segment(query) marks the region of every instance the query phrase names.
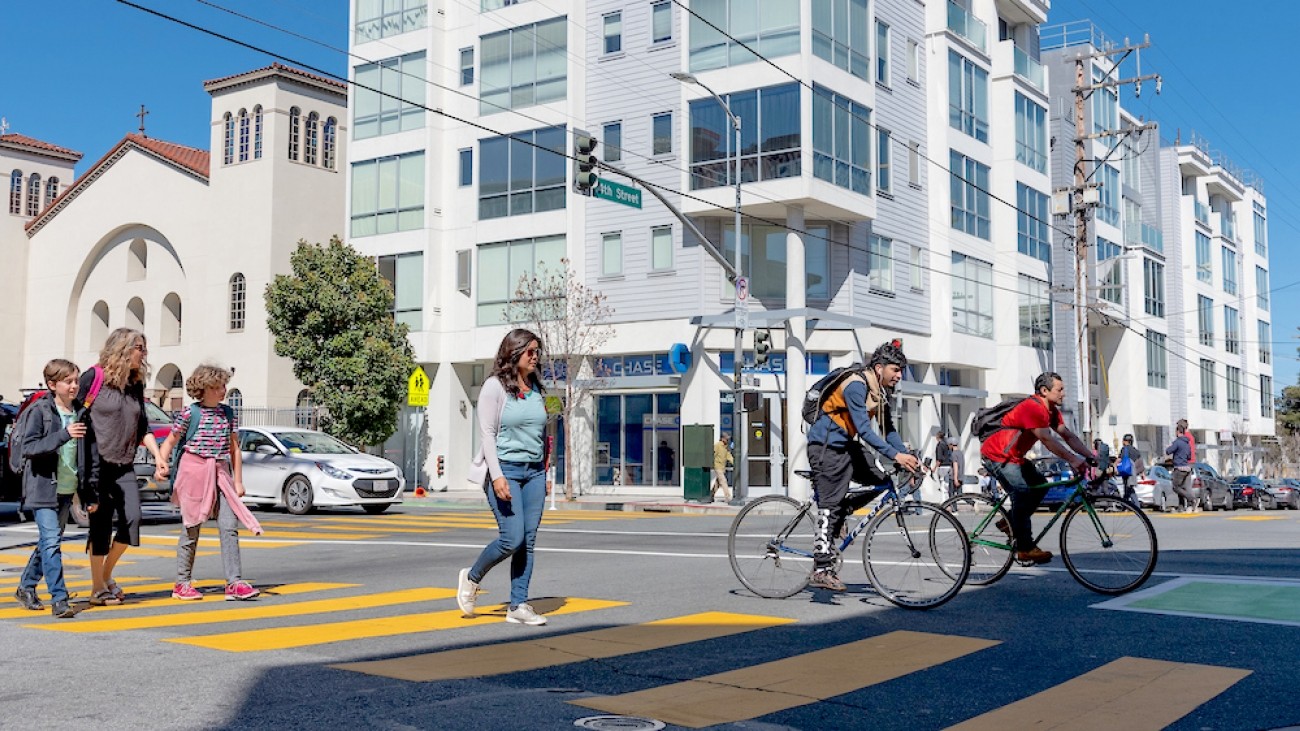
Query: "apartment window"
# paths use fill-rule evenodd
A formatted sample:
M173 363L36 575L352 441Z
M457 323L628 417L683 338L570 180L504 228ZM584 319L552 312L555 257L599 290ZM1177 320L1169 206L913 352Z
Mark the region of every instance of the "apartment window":
M1222 283L1224 292L1232 295L1236 295L1238 291L1237 282L1237 253L1232 249L1225 246L1221 247L1222 273Z
M867 0L823 0L812 4L812 39L813 51L816 56L864 80L869 79L868 36L869 21Z
M1196 243L1195 247L1197 280L1207 283L1212 283L1211 245L1209 237L1200 231L1195 231Z
M479 217L483 220L560 209L565 208L565 128L558 126L481 140L479 154Z
M694 72L739 65L756 61L758 57L740 45L742 43L768 59L798 53L800 49L800 3L796 0L765 0L760 8L754 0L698 0L691 3L690 38L690 70ZM862 26L864 35L867 27L864 15Z
M304 162L309 165L316 165L319 146L319 114L315 112L311 112L306 119L305 130Z
M242 162L249 160L250 136L250 120L246 109L241 109L239 113L239 127L238 160Z
M1258 359L1262 363L1267 364L1271 362L1271 326L1269 322L1261 320L1257 320Z
M746 182L799 176L801 169L800 87L794 83L730 94L723 97L742 120L741 157L741 180ZM693 100L690 105L691 187L695 189L734 184L734 159L726 154L736 155L733 131L724 112L713 98ZM817 118L814 106L814 127Z
M610 54L622 52L622 23L621 10L603 15L603 54Z
M471 293L472 279L472 258L473 254L472 250L460 250L456 252L456 283L457 291L467 295Z
M1259 375L1260 412L1262 417L1269 418L1274 418L1274 398L1272 392L1272 380L1271 376L1263 375Z
M1119 258L1122 253L1122 246L1101 237L1096 237L1096 256L1100 278L1100 297L1115 304L1122 304L1124 292L1124 267L1123 260Z
M45 186L45 193L44 206L47 207L52 204L58 195L60 187L60 181L58 177L53 176L47 179Z
M329 117L325 122L323 126L322 137L322 166L326 169L335 169L337 162L337 120L333 117Z
M890 25L877 19L876 24L876 81L887 87L891 85L891 78L889 62L890 44Z
M750 293L755 298L784 298L786 291L786 238L789 232L785 227L760 224L742 224L742 270L750 273ZM829 228L823 225L809 225L804 228L809 234L804 237L806 297L810 299L829 300ZM723 253L727 261L734 261L735 243L734 226L728 223L723 226ZM730 298L734 295L729 283L723 283L723 298Z
M1101 166L1098 177L1101 187L1099 192L1100 204L1097 210L1097 219L1116 227L1120 226L1120 208L1121 194L1118 170L1109 164Z
M486 115L509 109L517 109L564 99L567 92L567 16L483 36L480 40L480 114Z
M254 108L253 115L253 160L261 159L262 155L263 135L263 108L259 105Z
M1227 385L1226 394L1226 402L1228 413L1241 414L1243 409L1242 398L1242 390L1241 369L1233 366L1226 366L1226 381Z
M662 0L651 4L652 43L662 43L672 39L672 7L671 0Z
M9 204L9 213L16 215L21 214L22 208L23 174L21 170L16 169L11 172L10 179Z
M1257 307L1263 311L1269 311L1270 307L1270 297L1269 274L1267 270L1262 267L1256 266L1256 291Z
M952 311L953 331L991 339L994 335L993 314L992 264L954 251L952 255Z
M1167 339L1166 335L1152 330L1146 330L1146 337L1147 373L1148 387L1153 388L1168 389Z
M1201 345L1214 346L1213 307L1213 301L1209 298L1202 295L1197 296L1198 340Z
M661 113L652 116L652 155L666 155L672 153L672 113Z
M951 227L982 239L991 240L989 202L989 167L952 150L950 156L951 186Z
M1201 359L1200 366L1201 408L1213 411L1217 406L1215 363L1211 360Z
M623 249L621 232L604 233L602 237L601 260L601 276L614 276L622 274Z
M1240 317L1237 309L1230 306L1224 306L1224 313L1225 335L1225 349L1228 353L1235 354L1240 354Z
M848 97L833 92L821 86L813 86L813 124L814 176L823 180L864 195L871 195L870 109L853 101Z
M879 127L877 138L878 143L876 177L878 191L887 194L892 193L891 160L891 132Z
M1144 310L1146 314L1163 318L1165 314L1165 282L1164 265L1151 259L1143 259L1144 279Z
M1048 208L1049 200L1048 196L1022 183L1017 183L1017 209L1018 249L1020 253L1045 262L1050 261L1051 249L1048 224L1050 213Z
M459 186L466 187L472 185L473 169L473 150L468 148L459 150L458 154L459 168Z
M41 197L40 195L41 181L41 176L36 173L32 173L28 178L27 201L27 216L34 217L39 214Z
M1098 88L1091 94L1092 110L1093 132L1098 133L1116 129L1119 127L1118 105L1118 93L1116 87ZM1100 82L1105 80L1107 74L1103 69L1093 67L1094 82Z
M651 228L651 271L667 271L673 269L673 234L671 225Z
M229 313L228 322L230 331L243 331L246 323L246 301L247 287L245 275L236 272L229 280Z
M468 47L460 50L459 54L460 62L460 86L466 86L472 85L474 81L474 51L473 47Z
M868 258L869 274L868 281L870 290L875 292L892 294L894 290L893 279L894 264L892 253L892 239L871 235L868 242Z
M357 42L371 41L413 31L426 27L428 15L427 0L357 0L355 34Z
M352 167L351 235L356 237L422 228L424 221L424 173L425 153L421 151L355 163Z
M980 141L988 142L988 72L954 51L949 52L949 80L950 126L971 136Z
M1046 172L1048 151L1046 127L1046 109L1031 101L1017 91L1015 98L1016 130L1017 151L1016 160L1039 172Z
M921 185L921 164L920 143L916 141L909 141L908 168L909 184L919 188Z
M603 155L603 160L612 162L621 160L621 149L622 145L621 136L621 122L608 123L603 126L602 141L604 146Z
M1048 282L1019 274L1019 323L1020 345L1049 351L1052 347L1052 309Z
M365 139L424 127L424 120L426 54L423 51L357 66L354 75L356 82L353 93L354 116L353 125L354 139ZM466 49L471 53L470 69L472 75L472 49Z
M295 161L299 159L300 145L300 137L301 131L300 127L301 115L300 109L296 107L291 107L289 115L289 135L288 158Z
M378 268L380 276L393 287L394 299L392 314L397 323L407 325L409 330L414 332L423 330L422 315L424 256L421 251L378 257Z
M228 165L233 163L235 158L235 145L236 125L235 120L232 114L228 112L223 116L224 126L223 149L223 164Z
M542 270L558 271L566 254L566 241L563 235L531 238L482 245L478 247L477 324L482 325L502 324L508 304L513 299L522 279L535 274Z
M1268 243L1266 213L1266 209L1257 202L1253 202L1254 232L1255 251L1261 256L1268 256Z
M919 42L913 39L909 39L907 50L907 68L908 80L919 85L920 57L920 46Z
M925 261L926 255L925 249L919 246L913 246L911 249L910 261L909 282L910 288L914 291L920 292L924 290Z

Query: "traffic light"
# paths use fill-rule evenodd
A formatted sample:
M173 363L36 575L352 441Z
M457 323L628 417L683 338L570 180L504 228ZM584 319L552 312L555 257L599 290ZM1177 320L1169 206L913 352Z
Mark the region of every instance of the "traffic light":
M771 337L770 332L763 330L756 330L754 334L754 342L755 366L762 366L768 363L771 346Z
M594 153L597 143L596 139L587 133L575 130L573 140L574 174L574 188L576 192L589 195L598 180L597 173L597 159Z
M439 455L436 460L436 473L438 477L443 477L445 474L445 469L444 456Z

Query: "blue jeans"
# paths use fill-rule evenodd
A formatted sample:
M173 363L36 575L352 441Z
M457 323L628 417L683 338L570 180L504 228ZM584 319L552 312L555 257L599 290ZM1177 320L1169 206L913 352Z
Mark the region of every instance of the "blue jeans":
M38 542L20 579L19 585L23 590L35 591L40 580L44 577L53 602L68 601L69 595L65 584L61 552L61 538L70 513L73 495L58 495L58 508L38 508L33 510L34 521L38 528Z
M1022 463L998 462L985 458L982 464L1009 493L1011 498L1010 524L1018 551L1029 551L1035 547L1032 528L1032 516L1039 506L1046 494L1046 490L1042 486L1048 482L1029 460Z
M527 601L533 563L533 555L536 536L545 503L545 484L546 476L541 463L519 463L502 461L501 466L503 475L509 482L511 500L500 500L491 488L490 479L484 483L487 499L499 526L499 536L495 541L487 545L469 571L469 580L479 583L496 564L511 557L511 587L509 604L512 609Z

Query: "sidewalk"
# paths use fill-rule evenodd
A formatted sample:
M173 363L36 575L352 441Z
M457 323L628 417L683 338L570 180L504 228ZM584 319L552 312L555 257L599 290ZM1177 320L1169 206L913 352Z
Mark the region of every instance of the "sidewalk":
M566 500L561 488L554 497L555 510L588 510L719 515L731 516L738 512L742 506L719 502L711 503L699 503L676 496L652 495L631 493L583 495L572 501ZM415 497L413 491L403 494L403 506L418 508L424 506L431 508L448 507L486 507L485 497L479 489L468 489L429 493L423 498ZM548 497L547 510L551 509L551 501Z

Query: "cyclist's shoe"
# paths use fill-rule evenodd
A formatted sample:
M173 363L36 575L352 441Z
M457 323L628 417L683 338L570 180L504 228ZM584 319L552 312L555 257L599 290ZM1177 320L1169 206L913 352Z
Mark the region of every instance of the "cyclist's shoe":
M845 591L847 587L838 577L834 571L829 569L821 569L814 572L809 583L809 587L828 589L834 591Z
M1012 536L1011 528L1008 522L1005 518L999 518L995 524L996 528L1008 537Z
M1053 558L1053 553L1035 547L1028 551L1016 551L1016 560L1023 563L1030 563L1038 565L1049 563Z

